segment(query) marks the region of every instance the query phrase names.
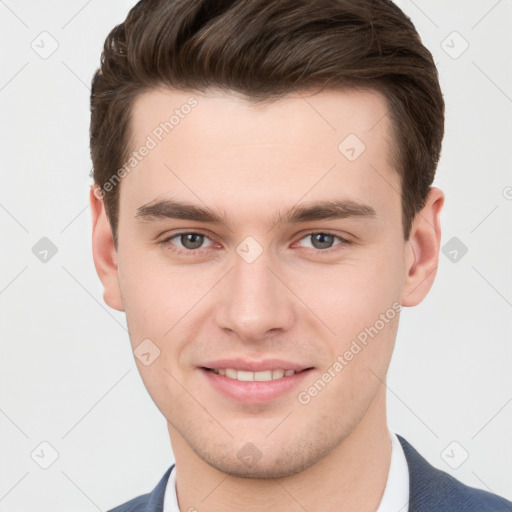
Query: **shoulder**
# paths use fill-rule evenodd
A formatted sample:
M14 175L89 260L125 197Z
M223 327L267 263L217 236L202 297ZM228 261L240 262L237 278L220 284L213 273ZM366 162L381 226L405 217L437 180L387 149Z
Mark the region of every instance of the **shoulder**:
M447 473L432 466L402 437L397 435L405 454L409 468L410 482L410 512L426 510L433 510L447 512L458 512L462 510L466 512L512 512L512 502L492 493L468 486L459 481Z
M174 465L171 465L165 473L154 489L149 493L137 497L108 511L109 512L162 512L166 485Z
M147 505L150 494L141 495L110 510L107 512L141 512L145 510Z

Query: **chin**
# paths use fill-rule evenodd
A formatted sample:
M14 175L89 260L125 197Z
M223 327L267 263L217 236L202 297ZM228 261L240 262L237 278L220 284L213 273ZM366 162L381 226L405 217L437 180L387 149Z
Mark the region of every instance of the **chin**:
M203 450L193 447L196 455L209 465L222 473L238 478L261 479L271 479L291 476L308 469L326 456L339 444L340 440L332 438L327 440L320 441L316 445L309 441L294 443L291 438L289 446L285 446L281 443L278 448L270 442L260 449L255 444L248 442L242 445L242 447L234 451L232 446L215 447L215 449Z

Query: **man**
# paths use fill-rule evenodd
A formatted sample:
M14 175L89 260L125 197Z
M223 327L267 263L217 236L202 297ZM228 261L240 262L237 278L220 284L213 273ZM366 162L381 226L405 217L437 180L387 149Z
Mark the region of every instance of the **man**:
M490 493L470 488L429 465L405 439L389 432L386 421L385 379L396 336L401 308L420 304L432 285L438 262L443 191L432 186L444 132L444 104L433 59L408 18L390 1L306 0L248 1L153 0L139 2L106 39L101 65L92 82L91 152L95 175L90 197L93 216L93 256L107 305L125 312L132 346L145 387L166 419L175 461L152 492L118 507L114 511L320 511L512 511L512 503Z

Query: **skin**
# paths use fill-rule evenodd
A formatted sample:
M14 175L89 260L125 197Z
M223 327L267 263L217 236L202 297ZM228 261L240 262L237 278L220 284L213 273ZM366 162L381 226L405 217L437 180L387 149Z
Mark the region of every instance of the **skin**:
M149 337L161 353L148 367L135 359L146 388L167 421L177 470L177 491L180 508L207 511L297 510L320 511L376 511L386 484L392 450L386 420L385 380L398 328L399 313L307 404L300 403L296 395L310 387L350 347L353 340L396 303L408 308L422 302L435 279L440 243L440 214L444 200L443 191L432 187L425 206L415 218L409 240L403 240L399 177L390 159L392 139L385 98L375 91L351 90L289 95L273 103L257 106L229 92L190 93L165 89L146 92L137 98L132 110L133 148L140 147L156 127L193 95L199 104L121 181L118 248L114 243L102 201L91 186L94 263L104 287L104 301L112 308L125 312L133 350ZM313 367L298 387L266 403L245 403L228 398L212 387L200 367L206 361L235 357L253 360L279 358ZM342 199L371 206L376 215L276 224L277 214L299 205ZM181 219L141 219L136 216L139 207L167 198L189 202L226 215L225 225ZM365 142L366 150L351 162L337 148L351 132ZM263 252L250 264L235 249L249 235L257 241ZM184 254L192 245L173 235L181 231L206 235L198 253ZM261 458L251 465L236 455L246 445ZM320 247L310 235L324 232L336 235Z

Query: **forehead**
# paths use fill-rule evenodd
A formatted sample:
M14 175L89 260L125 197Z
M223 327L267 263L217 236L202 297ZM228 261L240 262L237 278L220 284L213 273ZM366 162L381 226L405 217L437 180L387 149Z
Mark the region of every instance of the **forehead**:
M390 195L399 203L399 178L392 166L390 150L393 146L386 100L379 92L365 90L324 91L316 94L291 94L271 103L254 104L239 95L225 91L189 92L161 89L146 92L135 98L131 118L131 149L141 154L140 148L148 147L124 179L121 203L128 201L131 210L158 197L177 196L197 203L199 199L215 209L216 205L249 206L282 209L284 203L292 205L303 199L359 199L385 207Z
M328 141L335 149L343 136L352 133L369 142L374 142L383 136L388 137L388 107L385 97L377 91L356 89L330 90L315 94L301 93L291 93L277 100L257 103L237 93L215 89L208 92L187 92L162 88L147 91L137 96L133 104L131 115L132 142L135 146L144 142L143 137L151 135L160 142L164 139L172 138L188 147L195 145L197 150L201 142L221 142L227 136L230 145L255 143L275 145L277 132L281 145L307 141L311 144ZM189 137L191 130L196 137ZM378 124L380 129L374 131Z

